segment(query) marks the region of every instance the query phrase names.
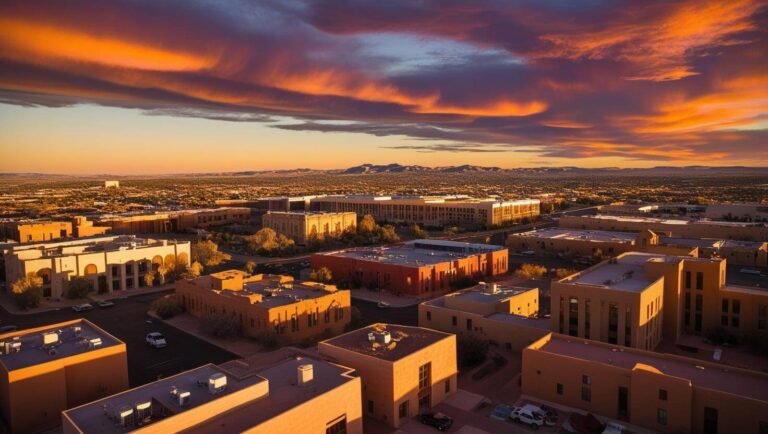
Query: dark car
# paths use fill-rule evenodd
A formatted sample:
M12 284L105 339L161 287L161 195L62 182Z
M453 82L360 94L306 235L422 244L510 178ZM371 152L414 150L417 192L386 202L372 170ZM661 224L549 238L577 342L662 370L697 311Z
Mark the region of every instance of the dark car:
M446 431L452 426L453 422L452 418L442 413L427 413L420 416L420 423L431 426L435 428L439 431Z

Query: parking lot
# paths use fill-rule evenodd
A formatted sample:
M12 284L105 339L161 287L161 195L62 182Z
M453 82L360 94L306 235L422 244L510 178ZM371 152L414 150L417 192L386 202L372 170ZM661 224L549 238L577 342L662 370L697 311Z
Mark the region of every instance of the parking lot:
M26 315L11 315L0 308L0 319L3 325L17 325L20 329L39 326L84 317L126 343L128 361L130 385L134 387L145 383L208 363L221 363L238 357L220 348L158 321L146 322L149 318L146 314L153 300L164 295L163 292L114 300L116 305L108 308L96 308L91 311L77 313L69 309ZM155 349L148 346L145 341L145 334L156 331L163 333L167 338L168 346L161 349Z

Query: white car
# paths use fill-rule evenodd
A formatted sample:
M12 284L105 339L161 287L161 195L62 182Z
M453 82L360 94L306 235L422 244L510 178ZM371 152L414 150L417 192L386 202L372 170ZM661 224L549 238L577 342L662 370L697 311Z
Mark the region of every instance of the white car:
M377 303L377 307L380 308L389 308L390 306L390 304L384 301L380 301Z
M545 424L543 416L524 407L514 407L509 417L513 421L518 423L522 423L528 425L535 430L542 426Z
M527 413L532 413L541 416L545 426L552 426L556 425L557 421L557 416L556 412L541 407L537 405L531 404L526 404L521 409Z
M85 304L81 304L73 306L72 305L72 310L76 312L80 312L93 310L94 308L91 304L87 303L83 303Z
M146 335L146 340L147 344L155 348L162 348L168 346L164 336L158 332L151 332Z

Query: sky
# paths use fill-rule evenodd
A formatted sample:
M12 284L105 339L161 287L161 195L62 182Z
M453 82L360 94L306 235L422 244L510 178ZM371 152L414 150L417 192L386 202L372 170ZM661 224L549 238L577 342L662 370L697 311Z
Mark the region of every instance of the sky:
M0 172L143 174L305 168L342 168L365 163L397 163L435 166L470 164L510 168L551 166L642 167L677 165L768 165L768 3L756 0L705 1L539 0L406 0L195 0L27 1L6 0L0 3Z

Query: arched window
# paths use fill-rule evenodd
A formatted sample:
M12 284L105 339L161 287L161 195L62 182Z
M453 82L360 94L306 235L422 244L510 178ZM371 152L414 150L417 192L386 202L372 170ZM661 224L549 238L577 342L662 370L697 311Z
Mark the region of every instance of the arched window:
M92 264L88 264L85 268L84 270L84 274L87 276L90 275L94 275L98 273L98 270L96 265Z

